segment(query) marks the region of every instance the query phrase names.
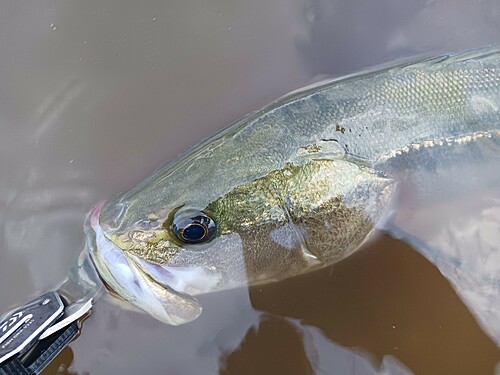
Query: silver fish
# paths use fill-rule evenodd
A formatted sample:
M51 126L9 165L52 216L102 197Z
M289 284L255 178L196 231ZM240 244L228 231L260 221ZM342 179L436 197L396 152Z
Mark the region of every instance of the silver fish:
M394 166L404 166L405 171L420 167L417 163L432 161L436 154L411 158L419 149L451 150L458 145L498 139L500 114L500 51L491 48L471 53L443 56L326 82L293 93L256 112L248 115L161 168L133 189L95 206L89 215L86 229L91 256L102 278L117 295L166 323L179 324L194 320L201 312L201 307L193 295L278 280L334 263L348 256L360 247L387 212L396 194L401 175ZM491 154L498 155L500 151L490 147Z

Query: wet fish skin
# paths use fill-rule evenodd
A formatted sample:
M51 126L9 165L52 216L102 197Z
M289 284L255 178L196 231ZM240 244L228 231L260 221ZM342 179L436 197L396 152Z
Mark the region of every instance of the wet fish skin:
M133 189L110 200L99 212L99 223L89 224L96 231L101 231L107 242L98 246L91 240L91 253L109 285L125 298L165 322L177 324L194 318L202 310L194 308L176 317L175 305L184 300L196 307L192 295L280 279L338 261L358 249L389 206L397 185L397 178L384 172L384 163L396 158L410 148L449 142L479 133L489 135L499 131L500 110L500 54L496 48L476 52L441 57L324 83L292 94L259 111L247 116L160 169ZM183 244L172 230L172 222L187 209L207 213L217 223L217 236L209 242L200 244ZM105 259L104 253L120 256L120 268ZM146 280L143 289L127 284L128 280ZM168 295L176 295L175 301L169 300Z

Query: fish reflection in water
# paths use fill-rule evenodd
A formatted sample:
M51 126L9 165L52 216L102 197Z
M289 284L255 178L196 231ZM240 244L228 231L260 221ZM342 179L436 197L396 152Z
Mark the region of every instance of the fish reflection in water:
M202 308L194 295L279 280L338 262L351 254L363 244L377 225L411 242L452 279L446 268L455 256L463 259L465 250L446 256L435 256L432 247L441 245L438 228L432 232L436 237L419 236L412 226L419 212L435 208L442 199L453 199L486 187L498 192L500 147L500 54L496 48L477 52L436 58L326 83L294 93L239 121L158 171L135 188L95 207L89 217L87 231L92 257L102 277L119 296L166 323L181 324L198 318ZM408 214L403 220L385 221L394 203L411 195ZM470 264L469 274L483 275L481 264ZM497 274L493 268L487 278L494 288L497 283ZM498 238L498 218L494 218L490 232ZM453 267L462 267L465 262L459 261ZM490 250L497 253L499 248L494 246ZM466 277L461 276L456 288Z

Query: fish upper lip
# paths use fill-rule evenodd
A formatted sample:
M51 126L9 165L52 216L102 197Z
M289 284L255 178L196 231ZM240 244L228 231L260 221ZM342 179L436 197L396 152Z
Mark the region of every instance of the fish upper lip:
M99 225L99 219L100 213L102 209L106 202L106 200L101 200L94 204L91 208L88 215L88 219L91 226L93 228L98 225Z

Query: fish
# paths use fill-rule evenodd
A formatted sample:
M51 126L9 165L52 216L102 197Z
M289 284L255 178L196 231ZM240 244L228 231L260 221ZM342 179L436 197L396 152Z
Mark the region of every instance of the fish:
M296 91L242 118L157 170L134 188L95 205L89 213L85 227L90 256L103 281L114 294L165 323L176 325L192 321L201 314L202 308L196 297L201 294L277 281L339 262L359 249L372 235L377 225L391 215L404 175L411 181L411 171L425 169L429 175L442 154L451 160L458 157L461 145L475 145L474 151L484 158L500 156L498 141L500 133L500 51L496 46L476 51L439 56L387 67L324 82ZM430 191L421 173L413 176L413 181L421 192Z

